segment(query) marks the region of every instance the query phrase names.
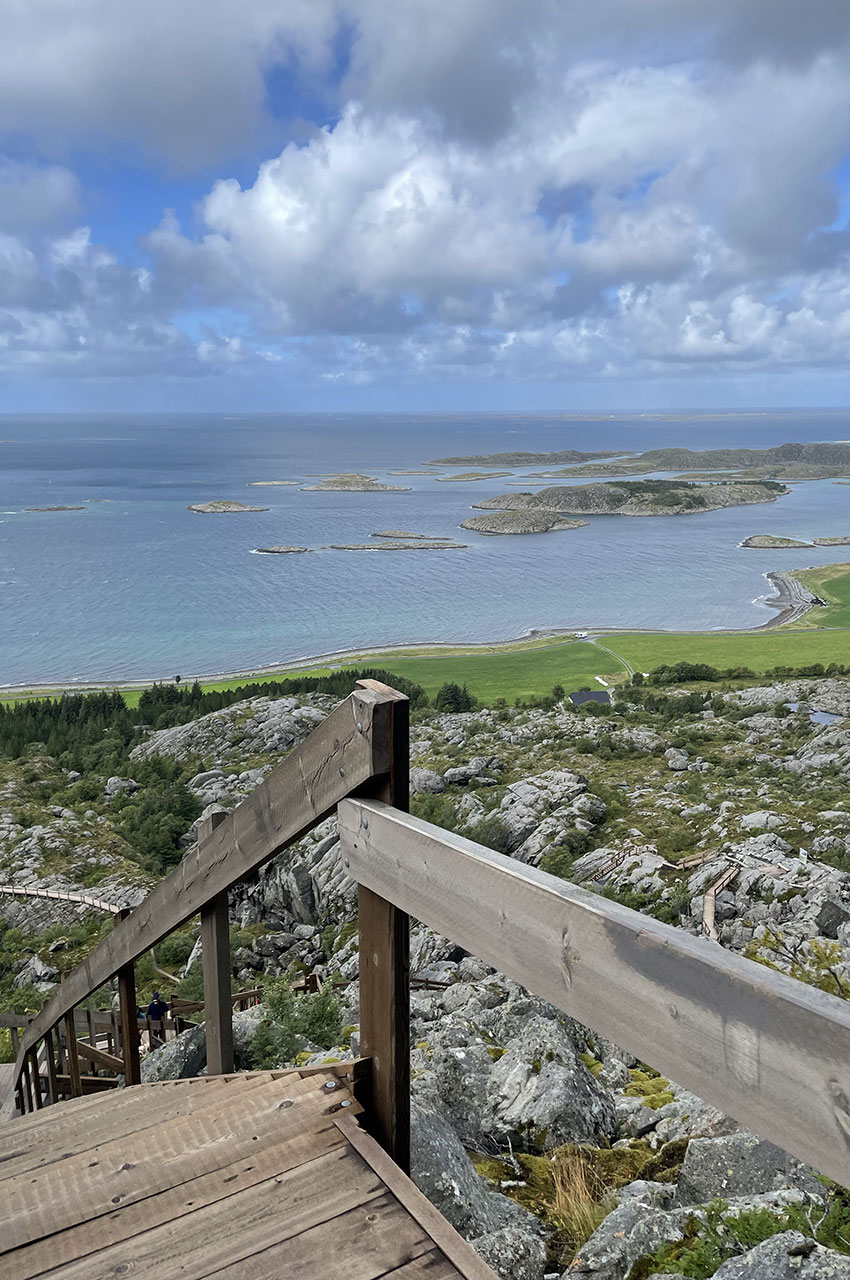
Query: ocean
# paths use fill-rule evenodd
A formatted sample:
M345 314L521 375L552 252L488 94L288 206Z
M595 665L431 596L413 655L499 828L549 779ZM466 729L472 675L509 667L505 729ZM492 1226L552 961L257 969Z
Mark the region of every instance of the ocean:
M763 447L793 441L850 439L850 414L803 410L789 413L574 418L552 414L375 414L4 416L0 425L0 685L154 678L241 671L342 650L418 642L484 642L511 639L533 630L608 627L699 629L758 626L774 615L764 605L767 571L850 559L848 547L764 552L737 546L748 534L775 533L804 539L850 534L850 487L827 481L799 484L775 503L679 517L592 517L587 528L539 535L486 537L458 529L476 500L517 489L501 479L448 484L426 475L391 476L441 456L514 450ZM401 529L459 539L468 550L369 553L323 550L285 557L250 554L260 546L367 542L380 529ZM314 485L316 474L352 470L410 488L406 493L302 492L300 486L251 488L252 480L293 480ZM187 504L225 498L270 508L266 512L203 516L187 510ZM84 510L35 512L29 507L82 506ZM515 479L536 468L512 468Z

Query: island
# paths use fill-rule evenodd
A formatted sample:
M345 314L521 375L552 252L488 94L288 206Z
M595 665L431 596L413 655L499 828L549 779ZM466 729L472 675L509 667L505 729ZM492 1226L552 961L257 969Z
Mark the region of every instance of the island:
M772 535L753 535L743 540L738 546L745 548L768 549L791 548L810 548L815 544L794 539L788 537Z
M473 504L476 509L509 511L532 510L582 515L664 516L698 513L735 506L775 501L778 496L790 492L785 486L776 482L723 482L703 485L675 480L646 480L599 483L581 486L558 486L546 488L537 493L504 494Z
M473 465L493 467L536 465L550 465L585 462L595 459L616 457L627 451L597 450L588 452L570 449L551 452L512 451L493 454L458 456L434 460L426 465L432 466L453 465Z
M240 513L249 512L264 512L270 509L266 507L245 505L237 501L229 500L215 500L187 506L187 510L197 513L208 514Z
M297 486L300 482L296 480L264 480L262 481L249 482L251 487L272 487Z
M813 545L818 546L825 546L850 545L850 535L842 536L818 538L813 539Z
M480 472L471 471L454 475L442 476L438 476L438 482L444 483L451 482L458 482L488 480L512 475L512 471L488 471Z
M305 553L311 550L311 548L298 546L282 545L254 548L251 554L265 554L272 555L295 554Z
M374 478L357 473L341 473L333 475L321 480L319 484L302 488L301 492L322 492L327 491L356 492L410 492L409 487L382 484Z
M533 534L587 527L588 521L577 519L566 519L556 510L508 510L496 511L491 514L472 517L462 523L462 528L485 535Z
M729 478L789 480L809 480L850 476L850 446L846 443L790 443L764 449L732 448L696 450L680 447L662 448L643 452L615 462L595 462L549 474L547 478L577 478L619 475L637 475L658 472L687 472L680 478L703 479L706 473L721 471L729 473Z
M365 544L330 544L322 549L328 550L343 551L370 551L374 552L395 551L433 550L438 551L453 549L469 549L466 545L451 541L428 541L400 542L388 541Z
M383 538L395 540L445 541L448 539L435 535L427 535L420 533L403 530L383 530L372 533L370 536L374 538Z
M86 508L81 505L69 506L71 505L58 505L33 508L28 508L27 511L32 512L53 512L76 511L83 510Z

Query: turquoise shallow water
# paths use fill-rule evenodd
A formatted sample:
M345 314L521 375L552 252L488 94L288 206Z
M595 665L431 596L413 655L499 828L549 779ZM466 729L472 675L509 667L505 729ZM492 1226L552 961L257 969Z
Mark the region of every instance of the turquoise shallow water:
M850 559L850 548L763 552L736 545L751 533L779 533L803 539L850 534L850 487L827 482L801 484L775 503L691 516L649 519L593 518L585 530L524 537L485 538L457 529L475 501L504 490L503 481L444 484L429 476L392 477L392 468L415 468L433 457L521 448L643 449L670 445L763 447L789 440L850 439L848 415L796 414L666 420L499 415L455 416L266 415L240 418L207 415L4 418L0 427L0 684L164 676L233 671L342 649L418 641L483 641L513 638L531 629L606 626L701 628L755 626L773 616L763 605L766 571ZM300 556L252 556L255 547L281 543L319 547L331 542L362 542L385 527L459 538L471 545L464 551L371 554L322 551ZM306 493L297 488L249 488L254 479L295 479L310 485L310 473L355 469L412 489L407 493ZM260 513L203 517L185 510L188 503L225 497L269 507ZM79 504L83 511L33 513L28 507Z

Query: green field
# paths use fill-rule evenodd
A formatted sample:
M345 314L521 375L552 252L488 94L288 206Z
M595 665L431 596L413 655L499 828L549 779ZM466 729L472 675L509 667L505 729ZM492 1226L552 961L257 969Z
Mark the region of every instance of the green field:
M570 636L543 638L501 646L457 647L414 647L391 652L360 653L332 666L376 666L418 682L431 696L447 681L464 685L486 705L499 698L509 700L548 693L560 683L568 692L583 687L602 688L595 676L615 683L628 677L630 669L644 671L682 661L709 664L721 669L745 666L759 673L777 666L802 667L817 663L850 664L850 565L840 564L802 572L797 575L809 588L829 602L828 610L816 609L794 627L742 632L668 633L619 632L584 641ZM288 675L324 675L331 669L327 662L319 666L203 683L205 689L229 690L263 679L286 679ZM141 694L137 688L122 691L129 705L136 705Z
M806 616L801 625L813 628L824 625L850 627L850 566L842 563L823 566L816 569L795 572L795 577L816 594L828 602L829 606L825 614L822 610L813 611Z

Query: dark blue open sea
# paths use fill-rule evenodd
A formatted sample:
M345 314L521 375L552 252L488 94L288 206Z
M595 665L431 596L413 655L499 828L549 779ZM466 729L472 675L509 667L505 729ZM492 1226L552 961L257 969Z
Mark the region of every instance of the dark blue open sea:
M445 455L562 448L636 450L670 445L763 447L788 441L850 439L850 413L799 413L590 419L551 415L121 415L0 417L0 684L208 674L247 669L345 649L424 641L478 642L513 638L534 629L618 626L693 629L757 626L772 615L763 605L765 571L850 559L850 548L765 552L738 548L744 536L770 532L805 538L850 534L850 488L829 481L800 484L776 503L677 518L592 518L588 529L532 536L484 537L458 530L474 501L505 490L503 480L447 484L428 476L392 477L386 473ZM390 527L468 541L469 550L375 554L322 550L294 557L250 554L259 545L367 542L371 533ZM249 488L251 481L295 479L310 485L312 474L353 470L412 487L409 493L306 493L298 487ZM267 506L268 512L213 516L190 513L186 504L219 498ZM32 513L28 507L83 505L82 511Z

